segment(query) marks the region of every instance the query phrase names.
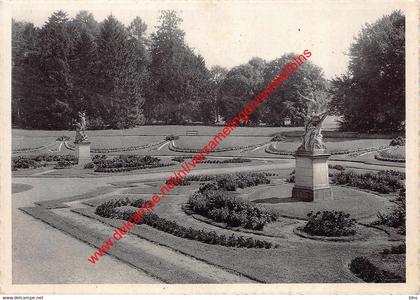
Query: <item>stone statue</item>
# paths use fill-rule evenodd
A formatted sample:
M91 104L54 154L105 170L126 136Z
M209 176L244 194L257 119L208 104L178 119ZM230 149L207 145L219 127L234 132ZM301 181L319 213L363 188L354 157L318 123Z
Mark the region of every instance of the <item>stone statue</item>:
M305 131L302 137L302 145L298 149L298 151L306 151L308 152L323 151L327 150L323 142L322 137L321 131L323 122L329 113L327 99L326 95L322 95L321 97L316 97L312 91L312 98L305 97L298 92L301 97L307 101L307 109L306 113L298 113L304 120Z
M86 133L86 121L85 112L81 113L82 112L79 112L80 122L75 121L74 126L75 124L76 130L75 143L80 143L88 140L88 137Z

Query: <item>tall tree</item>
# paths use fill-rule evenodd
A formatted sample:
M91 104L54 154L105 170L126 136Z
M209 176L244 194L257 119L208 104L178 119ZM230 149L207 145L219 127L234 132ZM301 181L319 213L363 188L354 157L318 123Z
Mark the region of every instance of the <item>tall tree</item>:
M321 68L309 61L305 61L286 81L282 83L281 87L274 91L265 105L265 109L263 110L262 121L270 125L281 126L285 125L285 120L290 119L293 126L299 126L303 124L303 120L297 116L297 112L303 112L305 108L304 100L299 96L299 92L302 94L309 90L327 90L327 83ZM279 75L282 71L297 55L293 53L289 53L268 63L264 73L264 81L266 85L275 77Z
M216 122L219 122L221 100L220 102L220 94L219 94L221 86L226 77L228 70L225 68L218 65L214 66L210 69L210 76L212 92L212 99L213 99L211 107L212 108L210 111L214 111L215 117Z
M53 13L40 31L39 34L35 51L31 53L28 59L32 69L29 79L32 80L27 84L33 88L30 94L25 95L22 102L26 116L25 115L27 125L36 128L50 128L58 129L67 128L71 122L71 107L70 103L73 99L72 88L73 84L68 59L74 45L70 37L67 24L68 19L66 14L62 11L58 11Z
M265 67L265 61L260 58L253 58L246 64L232 68L227 74L221 85L219 92L220 115L226 120L238 114L253 96L259 92L262 87L263 81L263 74ZM255 124L259 123L260 115L260 108L250 116L249 124Z
M199 107L200 102L204 101L209 97L208 93L209 89L210 77L203 58L194 54L194 53L185 43L184 38L185 34L183 30L179 27L182 21L177 15L175 11L163 11L160 17L160 23L157 27L156 33L152 34L151 54L152 60L150 67L151 84L152 88L148 98L147 108L148 114L150 120L162 120L168 123L178 124L182 123L203 117L202 111Z
M99 99L106 111L105 117L110 126L116 128L126 128L143 124L144 120L142 112L142 107L144 100L141 94L139 75L137 71L136 49L133 44L129 40L129 35L123 24L111 15L103 22L98 40L98 46L97 83Z
M405 18L400 11L395 11L389 15L383 17L374 23L364 26L349 51L350 61L348 73L333 80L332 91L334 92L333 103L336 110L343 115L342 129L366 132L379 132L404 130L405 112Z
M18 22L12 19L12 123L21 126L25 126L25 115L26 111L22 105L24 100L30 93L33 86L29 83L33 82L37 75L35 74L30 62L30 58L36 50L38 31L34 24L25 22Z

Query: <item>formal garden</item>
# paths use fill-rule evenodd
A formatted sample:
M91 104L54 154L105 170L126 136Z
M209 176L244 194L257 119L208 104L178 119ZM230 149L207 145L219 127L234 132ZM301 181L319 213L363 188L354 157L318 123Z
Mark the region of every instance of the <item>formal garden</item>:
M25 227L24 217L30 216L47 224L42 230L47 231L52 228L88 245L90 250L104 249L103 243L112 237L119 243L98 260L86 260L86 269L114 259L162 283L401 283L406 281L406 181L405 98L404 80L394 74L404 74L404 17L400 11L395 11L363 29L350 47L348 73L327 80L323 69L302 55L287 53L270 61L257 57L229 70L218 65L207 70L204 58L187 45L177 12L163 10L154 33L146 37L146 25L139 16L126 26L111 14L99 24L89 12L81 11L71 20L64 11L55 12L40 29L30 23L13 20L13 49L12 150L11 167L15 228L29 231L40 224ZM281 72L302 56L306 60L278 89L270 91L270 98L249 116L241 110ZM225 127L225 122L232 119L228 136L174 184L173 178ZM129 232L121 233L123 225L157 193L162 196ZM386 78L382 75L384 67L367 57L366 52L392 62ZM63 49L58 59L45 49ZM174 188L164 196L161 187L173 184ZM34 250L50 255L44 244ZM23 243L23 237L14 235L15 241ZM386 40L377 32L387 32ZM55 247L52 238L48 247ZM307 58L313 54L305 49ZM115 238L117 233L125 238Z

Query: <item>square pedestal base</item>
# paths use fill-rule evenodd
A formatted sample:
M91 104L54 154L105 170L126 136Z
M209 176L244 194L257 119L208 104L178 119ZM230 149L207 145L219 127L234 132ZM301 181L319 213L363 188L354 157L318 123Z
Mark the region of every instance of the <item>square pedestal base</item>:
M296 163L295 170L295 185L292 192L292 197L301 201L313 201L331 199L332 195L331 189L329 184L328 167L328 159L330 154L324 151L314 152L296 151L295 156Z
M80 143L76 144L78 161L77 167L84 167L84 165L92 161L91 159L90 148L90 142L82 142L84 143Z
M330 187L325 188L315 189L304 187L294 186L292 190L292 198L301 200L302 201L310 202L314 201L323 200L327 200L332 199L332 192Z

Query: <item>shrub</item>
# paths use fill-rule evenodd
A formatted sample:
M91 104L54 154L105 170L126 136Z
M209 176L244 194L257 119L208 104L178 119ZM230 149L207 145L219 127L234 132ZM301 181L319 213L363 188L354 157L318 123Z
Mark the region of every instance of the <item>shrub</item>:
M395 204L393 208L390 212L386 214L378 213L378 221L373 224L377 224L384 225L400 229L398 233L405 234L406 212L406 194L405 189L401 189L398 196L392 200Z
M171 141L180 139L179 138L179 136L171 134L171 135L166 136L165 139L167 141Z
M399 136L397 137L392 139L389 145L392 146L405 146L405 137Z
M99 169L120 168L133 168L157 164L161 159L149 156L131 155L119 155L118 157L110 159L106 159L106 156L95 156L94 162L98 167ZM96 157L100 157L97 160Z
M343 212L333 211L318 211L315 215L312 211L307 215L309 219L303 229L303 231L311 235L333 237L354 235L356 233L355 226L356 222L355 219L350 218L350 215Z
M350 270L357 276L366 282L383 283L391 283L404 282L404 279L400 276L396 274L389 272L385 270L381 270L370 262L367 258L363 257L357 257L351 261L350 266Z
M286 140L285 137L284 137L280 134L276 134L276 135L272 137L270 141L273 142L281 142Z
M328 167L331 169L335 169L340 171L344 171L346 168L344 166L340 165L333 165L329 164Z
M12 160L12 169L16 170L17 169L37 168L42 166L42 164L32 158L22 157L23 156L19 156L17 157L13 157Z
M397 246L393 246L389 249L384 249L382 252L382 254L406 254L406 246L405 244L401 244Z
M57 138L56 141L69 141L70 139L70 137L68 136L61 136Z
M131 200L127 197L128 198L122 198L120 199L107 201L97 206L95 212L98 215L107 218L118 218L122 217L118 210L116 210L117 207L128 206L136 207L141 208L139 207L144 207L145 203L144 199L139 199Z
M219 188L215 189L215 184L206 184L199 191L192 194L188 200L191 210L199 214L209 218L217 222L223 222L230 226L248 228L256 230L262 230L265 224L277 220L278 214L259 205L245 201L229 193L225 190Z
M62 169L71 168L73 166L73 162L72 161L60 160L62 161L58 161L56 165L53 167L56 169Z
M160 217L153 213L143 216L141 223L142 223L173 235L180 237L198 241L209 244L213 244L230 247L247 248L264 248L268 249L273 247L273 243L260 240L255 240L251 237L246 239L242 236L236 236L233 234L228 238L223 234L218 234L214 231L206 232L208 231L194 229L190 227L189 228L179 225L175 222Z
M84 167L86 169L92 169L96 166L95 165L93 162L89 162L85 164Z
M351 186L374 191L381 193L386 194L397 191L405 186L405 185L402 179L405 175L402 175L402 173L396 171L386 170L388 171L370 172L365 173L361 174L358 174L352 171L342 171L331 175L331 179L332 183Z

